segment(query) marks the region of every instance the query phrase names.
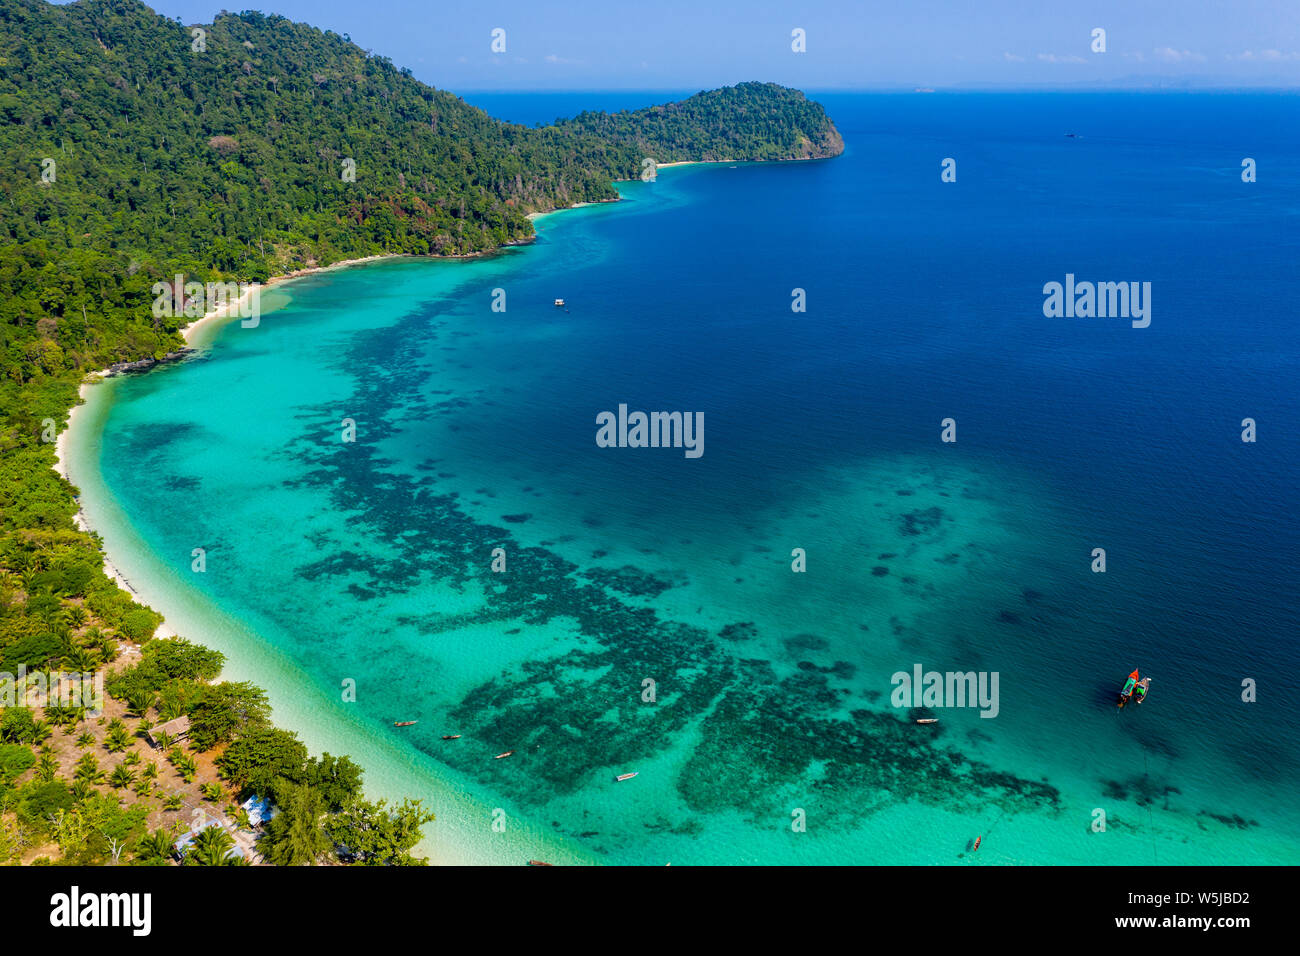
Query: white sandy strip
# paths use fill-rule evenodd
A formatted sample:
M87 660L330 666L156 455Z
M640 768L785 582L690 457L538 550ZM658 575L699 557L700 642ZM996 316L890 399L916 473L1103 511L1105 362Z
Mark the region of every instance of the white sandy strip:
M203 316L181 329L181 334L187 344L191 343L201 329L220 324L225 320L236 316L243 312L255 293L260 293L261 286L251 284L236 300L228 302L223 306L210 310Z
M528 220L535 220L545 216L553 215L562 212L583 207L605 204L620 201L616 199L612 200L605 200L594 202L585 201L576 203L570 206L557 209L547 212L532 212L527 215Z
M79 391L79 403L70 410L67 427L57 437L55 448L56 457L54 470L67 481L71 482L67 467L67 452L70 436L84 406L90 386L100 381L110 373L105 369L98 372L88 375L81 385ZM87 530L82 523L82 517L80 510L74 520L82 530Z
M55 448L56 457L54 470L69 483L73 483L68 466L70 443L75 429L87 410L86 402L90 388L109 375L106 369L88 376L79 388L79 403L70 410L67 427L57 437ZM139 594L126 578L112 562L105 551L103 569L106 576L131 595L137 602L144 603ZM93 531L77 498L77 510L73 520L76 527L85 532ZM164 623L159 626L155 633L156 637L175 637L177 633ZM128 656L139 653L138 647L131 642L123 639L123 653Z
M530 221L558 213L587 206L606 204L621 201L616 199L591 202L586 201L575 203L569 206L545 212L533 212L526 215ZM705 164L704 161L678 161L667 163L656 163L656 170L666 168Z
M184 327L181 333L187 344L192 343L200 331L220 325L233 318L238 316L254 292L251 286L236 300L208 312L202 317ZM263 289L281 282L313 274L330 271L387 258L397 258L397 254L380 254L371 256L337 262L328 266L303 268L283 275L273 277L259 287Z

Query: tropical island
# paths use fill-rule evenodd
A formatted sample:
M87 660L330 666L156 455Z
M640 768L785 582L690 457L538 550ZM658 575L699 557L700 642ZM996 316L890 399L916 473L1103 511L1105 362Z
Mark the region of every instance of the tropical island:
M634 112L591 113L533 128L500 122L336 34L260 13L223 14L211 25L186 26L159 16L135 0L86 0L58 7L41 0L9 0L0 14L0 344L5 359L0 384L0 863L408 864L430 814L416 801L371 803L362 792L360 767L347 757L311 756L295 734L273 726L266 693L249 683L221 682L222 655L181 637L155 637L163 620L106 575L101 539L77 524L77 489L55 472L55 442L88 372L126 363L143 367L182 350L187 315L155 315L151 288L178 275L199 282L256 282L349 260L386 255L457 256L484 254L534 237L530 215L619 197L615 183L667 162L819 160L842 152L843 140L821 107L796 90L749 82ZM105 692L102 704L56 696L72 675L96 675Z

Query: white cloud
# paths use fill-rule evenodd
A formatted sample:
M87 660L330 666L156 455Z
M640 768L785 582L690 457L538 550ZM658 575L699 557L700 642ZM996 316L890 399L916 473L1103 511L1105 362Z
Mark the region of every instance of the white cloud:
M1157 59L1172 63L1181 62L1203 62L1207 58L1202 54L1184 50L1179 50L1169 47L1156 48L1153 52Z
M1277 62L1287 60L1292 60L1300 58L1300 54L1293 52L1285 52L1275 49L1267 49L1259 51L1247 50L1238 55L1228 55L1228 59L1262 62Z
M1075 55L1059 55L1052 53L1040 53L1036 55L1039 61L1053 63L1086 63L1085 58Z
M1024 62L1025 58L1021 56L1008 52L1004 52L1003 56L1006 61L1013 62Z

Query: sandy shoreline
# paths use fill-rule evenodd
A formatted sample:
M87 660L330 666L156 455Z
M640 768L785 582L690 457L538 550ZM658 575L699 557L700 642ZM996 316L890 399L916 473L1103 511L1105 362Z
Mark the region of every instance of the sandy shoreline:
M250 287L238 299L223 306L209 311L203 316L181 329L181 334L187 344L192 344L200 332L218 327L238 314L254 293ZM282 275L272 277L265 283L259 285L259 290L288 280L388 258L398 258L401 254L379 254L350 260L344 260L325 266L304 268Z
M527 214L527 218L532 221L572 209L621 202L621 197L617 199L578 202L570 206L557 209L546 212L535 212ZM705 161L678 161L674 162L656 164L656 170L667 168L706 164Z
M531 221L535 221L541 218L574 209L619 202L619 199L609 199L611 200L587 201L579 202L568 207L552 210L548 212L535 212L527 214L527 218Z

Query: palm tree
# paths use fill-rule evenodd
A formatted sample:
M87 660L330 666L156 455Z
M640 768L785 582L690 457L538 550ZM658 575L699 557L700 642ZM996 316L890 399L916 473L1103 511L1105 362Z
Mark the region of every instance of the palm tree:
M132 736L120 720L115 720L110 726L106 736L104 746L110 752L119 752L126 749L132 743Z
M234 848L235 843L232 837L222 826L210 826L197 834L185 855L185 865L219 866L227 864L227 860Z
M79 804L97 792L93 786L85 780L75 780L70 790L74 803Z
M168 758L186 784L192 783L197 775L197 763L177 745L169 753Z
M175 719L185 714L185 702L176 698L169 698L162 701L159 707L159 717L165 722Z
M143 863L165 863L171 854L174 843L174 838L166 829L159 829L148 834L139 841L134 851L135 861Z
M35 774L38 779L45 783L53 782L56 778L58 766L58 762L54 754L47 750L42 753L36 767Z
M180 793L171 793L163 799L163 810L173 812L179 811L183 805L183 795Z
M61 715L63 728L69 733L86 718L87 712L87 707L83 704L71 704L64 708Z
M63 656L65 665L71 670L77 672L91 672L95 670L95 660L85 648L75 646Z
M214 782L210 782L202 785L200 790L205 800L216 802L224 797L224 790L220 785Z
M74 780L89 784L98 784L104 781L104 771L99 768L97 758L91 753L85 753L77 763L74 770Z
M156 696L154 692L142 689L138 689L126 695L127 710L130 715L141 718L146 717L148 710L155 704Z
M118 765L114 769L109 777L109 783L115 789L120 790L130 786L136 780L136 772L125 765Z
M49 720L43 719L34 721L30 737L30 742L35 745L39 745L45 742L54 733Z
M234 822L238 828L246 830L252 830L252 822L247 810L233 804L229 804L226 809L226 813Z
M159 768L156 762L150 761L144 764L142 772L143 779L148 780L152 780L156 779L159 773Z
M80 734L76 740L76 745L80 748L85 748L93 746L95 742L95 738L93 733L87 731Z
M120 649L119 644L108 635L104 635L94 644L100 655L102 663L106 664L111 663L117 659L120 653Z

